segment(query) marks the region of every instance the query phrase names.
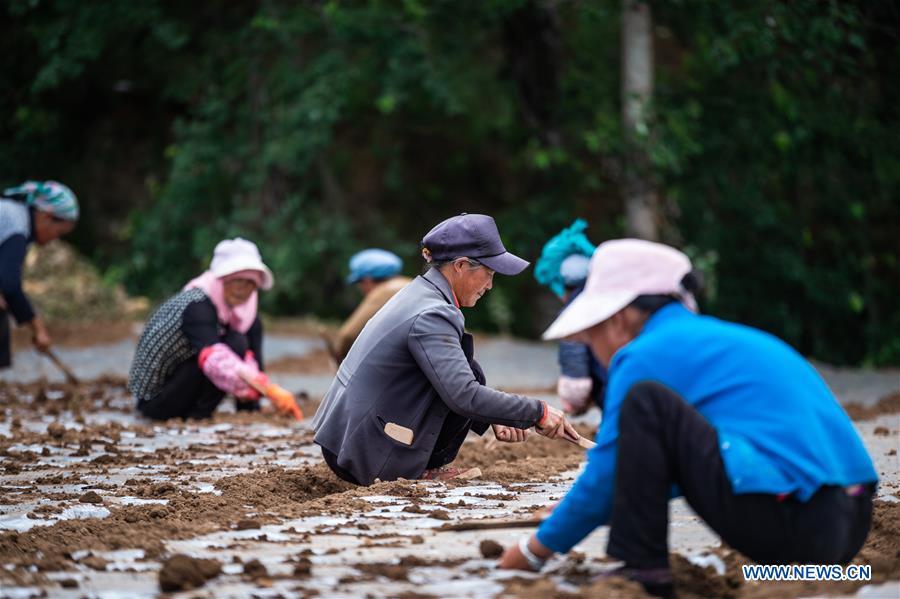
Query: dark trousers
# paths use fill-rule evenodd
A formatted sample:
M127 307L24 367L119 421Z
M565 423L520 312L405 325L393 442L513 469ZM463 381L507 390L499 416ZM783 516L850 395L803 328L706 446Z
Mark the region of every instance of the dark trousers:
M0 309L0 368L6 368L10 367L12 362L11 335L9 316L7 309Z
M153 419L162 420L176 417L201 419L210 417L226 394L219 389L205 376L196 360L192 358L180 364L166 381L160 391L152 399L139 401L137 408L146 416ZM231 331L221 340L239 356L243 356L248 348L247 336L237 332ZM259 401L237 401L237 409L250 410L259 409Z
M471 427L471 421L451 413L445 421L438 438L435 449L430 457L426 469L441 467L453 461L457 454ZM322 446L323 459L336 476L345 481L355 485L360 484L350 472L339 466L337 459L337 455Z
M841 487L823 486L805 504L790 497L780 500L771 494L734 494L720 455L716 432L706 419L674 391L657 383L639 383L632 388L623 403L620 415L617 466L608 553L634 568L659 568L668 566L668 504L671 485L677 484L691 508L729 545L760 564L846 564L852 559L863 545L871 524L873 485L866 486L859 496L851 496Z
M350 472L340 467L337 462L337 455L322 446L322 452L324 460L331 470L340 478L346 482L356 485L360 484Z
M451 412L446 417L437 438L434 449L427 464L426 469L440 468L454 461L472 425L472 421L468 419Z
M442 467L454 461L470 430L474 430L479 434L483 434L489 426L482 423L474 423L470 420L450 411L445 418L437 438L434 448L425 469L433 469ZM461 344L477 382L482 385L486 385L486 377L480 365L474 358L474 348L472 336L468 334L464 334Z

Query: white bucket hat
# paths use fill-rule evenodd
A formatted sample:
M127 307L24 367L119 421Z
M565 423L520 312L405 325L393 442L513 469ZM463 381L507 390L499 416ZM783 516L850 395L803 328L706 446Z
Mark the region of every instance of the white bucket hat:
M692 270L691 262L685 254L667 245L636 239L609 240L599 246L591 258L590 271L583 292L570 303L544 333L543 338L547 340L569 337L602 322L627 306L639 296L673 294L680 295L689 308L696 309L693 296L682 287L682 278Z
M263 262L257 246L251 241L238 237L239 238L223 240L216 245L210 265L210 270L218 279L241 271L250 270L257 271L262 274L262 281L260 288L264 290L270 289L274 283L274 278L272 272Z

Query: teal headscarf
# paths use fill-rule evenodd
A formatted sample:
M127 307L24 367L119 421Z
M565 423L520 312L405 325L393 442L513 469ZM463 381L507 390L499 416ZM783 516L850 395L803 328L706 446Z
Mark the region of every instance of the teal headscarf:
M2 195L22 201L38 210L48 213L57 218L70 221L77 221L79 217L79 205L76 196L67 186L55 181L27 181L18 186L6 189Z
M571 225L549 240L544 246L540 257L535 265L535 277L539 283L550 288L557 296L562 297L565 292L565 282L561 269L562 264L569 256L576 255L591 256L596 248L587 238L584 233L588 225L584 219L576 219Z

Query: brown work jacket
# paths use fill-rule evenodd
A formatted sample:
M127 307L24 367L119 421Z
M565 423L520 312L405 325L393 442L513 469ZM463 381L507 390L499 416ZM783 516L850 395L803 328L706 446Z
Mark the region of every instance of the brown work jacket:
M333 344L336 360L341 363L365 325L387 302L392 297L412 280L403 276L395 276L380 283L367 294L359 305L338 331Z

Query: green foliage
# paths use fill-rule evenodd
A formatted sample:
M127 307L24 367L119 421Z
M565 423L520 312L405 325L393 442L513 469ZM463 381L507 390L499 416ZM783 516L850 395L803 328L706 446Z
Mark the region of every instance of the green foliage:
M164 298L204 267L217 240L239 234L258 242L278 281L263 307L271 312L341 317L358 298L343 282L347 258L362 247L387 246L405 257L409 275L418 271L418 239L442 218L464 211L494 214L510 250L535 259L544 241L579 215L588 218L594 242L623 234L619 187L625 153L620 121L619 1L549 3L541 0L249 2L14 0L0 18L0 77L9 94L1 97L0 183L31 177L55 177L72 184L86 205L76 242L131 291ZM770 330L812 356L835 362L900 363L900 313L896 306L900 176L897 102L900 16L887 3L666 0L654 3L657 83L651 125L642 137L664 199L668 241L681 245L707 274L706 310ZM469 326L534 335L553 315L539 310L547 293L528 276L498 277L490 299L467 314Z
M897 363L900 314L890 297L897 288L897 226L900 221L900 139L897 135L897 14L878 3L798 2L752 2L732 11L700 0L660 6L682 46L681 65L663 78L657 89L660 143L651 152L681 210L680 232L694 247L716 249L717 294L708 306L723 317L757 324L820 359L837 362Z

